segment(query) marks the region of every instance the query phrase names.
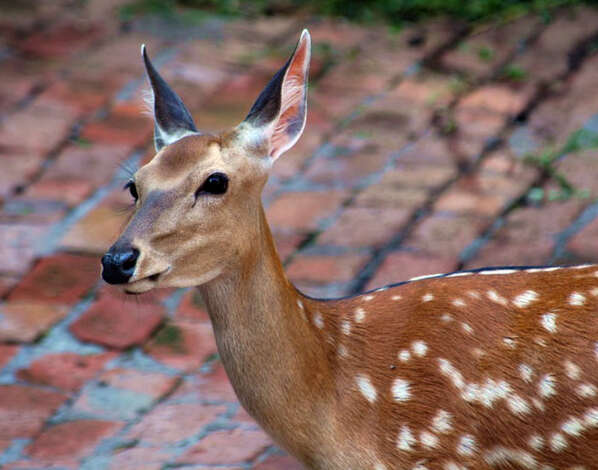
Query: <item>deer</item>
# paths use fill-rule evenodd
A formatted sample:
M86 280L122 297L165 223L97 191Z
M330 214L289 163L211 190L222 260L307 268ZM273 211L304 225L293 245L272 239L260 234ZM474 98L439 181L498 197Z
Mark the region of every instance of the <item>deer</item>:
M142 57L153 95L155 157L136 171L126 185L135 206L126 227L102 259L102 279L133 295L164 287L197 288L209 314L221 361L241 404L274 441L311 470L482 470L487 469L588 470L598 468L598 265L535 267L495 267L418 277L362 294L338 299L315 299L302 293L286 278L260 198L272 164L297 142L306 124L308 74L311 49L310 32L304 30L291 57L267 84L240 125L217 134L199 131L183 102L158 73L142 45Z

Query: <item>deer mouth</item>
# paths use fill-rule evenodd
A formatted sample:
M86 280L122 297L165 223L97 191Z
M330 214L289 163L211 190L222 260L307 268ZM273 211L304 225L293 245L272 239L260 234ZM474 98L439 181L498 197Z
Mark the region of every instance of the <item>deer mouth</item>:
M143 293L151 290L156 287L161 277L171 270L168 267L166 270L156 273L147 276L133 281L123 285L123 289L126 294L135 295Z

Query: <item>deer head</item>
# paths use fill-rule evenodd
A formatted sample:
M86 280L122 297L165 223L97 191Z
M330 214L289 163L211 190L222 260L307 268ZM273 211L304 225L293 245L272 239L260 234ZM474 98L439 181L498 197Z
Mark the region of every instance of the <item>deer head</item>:
M304 30L294 52L286 63L274 76L259 96L247 116L237 127L216 135L199 132L189 112L181 100L154 68L143 45L142 54L153 95L155 157L135 173L126 186L135 202L134 213L122 234L102 259L102 277L107 283L124 285L125 292L140 293L159 287L181 287L202 285L229 271L237 270L253 256L257 241L263 238L261 194L273 162L299 139L305 125L307 86L310 51L310 34Z

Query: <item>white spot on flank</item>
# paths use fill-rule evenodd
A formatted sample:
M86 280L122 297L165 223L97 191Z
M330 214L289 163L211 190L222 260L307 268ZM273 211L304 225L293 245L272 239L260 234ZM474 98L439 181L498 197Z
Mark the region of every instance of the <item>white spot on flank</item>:
M565 436L564 436L560 433L554 433L550 439L550 447L553 451L558 453L567 447L567 442Z
M529 406L526 400L518 395L514 394L510 396L507 401L507 404L512 413L517 414L525 414L529 413Z
M438 359L440 371L446 376L450 378L456 388L461 389L464 387L464 382L462 374L456 369L453 366L448 360L441 358Z
M347 320L345 320L341 322L341 330L344 335L350 335L351 331L351 323Z
M514 298L513 303L516 307L522 308L526 307L537 300L538 300L539 296L534 290L528 290L520 294Z
M503 343L508 347L511 349L515 349L516 347L516 340L510 337L504 337L503 339Z
M468 323L464 322L461 324L463 331L469 334L473 334L473 329Z
M501 296L494 290L488 290L487 293L487 297L492 301L501 305L506 306L508 302L505 298Z
M556 380L552 374L545 374L540 380L538 384L538 392L541 397L545 398L549 398L556 394Z
M364 297L363 295L363 300L366 301L370 301L374 299L374 295L365 295Z
M374 467L374 470L387 470L387 467L384 465L380 463L376 463Z
M598 408L589 408L584 415L584 419L586 426L591 427L598 427Z
M431 448L435 448L438 444L439 440L437 436L427 431L423 431L420 435L420 441L424 447Z
M304 306L301 300L299 299L297 299L297 303L298 307L302 310L304 309Z
M544 445L544 440L541 436L536 434L531 436L528 441L529 446L533 449L537 451L541 450Z
M575 437L579 436L584 429L584 425L578 418L574 417L570 417L562 426L561 428L565 433Z
M407 401L411 398L410 385L408 381L398 378L393 382L392 389L392 394L395 401L399 402L403 402Z
M338 354L342 357L347 357L348 355L348 351L346 347L344 345L340 344L338 347Z
M462 299L458 298L457 298L452 301L452 305L456 307L465 307L466 305L466 304Z
M580 375L581 371L580 367L573 363L569 360L566 360L564 363L565 370L568 377L573 380L579 380Z
M553 313L546 313L541 316L541 323L544 328L549 332L554 334L557 330L556 321L557 315Z
M598 288L593 288L590 290L590 294L595 297L598 296Z
M459 465L453 461L449 461L451 462L446 462L443 466L443 470L466 470L463 466Z
M399 295L393 295L391 298L391 300L396 301L400 300L402 297Z
M360 374L356 376L356 382L358 386L360 391L363 395L370 403L374 403L377 397L377 393L376 389L371 382L368 376Z
M411 347L414 355L420 357L422 357L426 355L428 348L428 347L424 341L418 340L412 343Z
M577 292L572 292L568 299L569 304L573 306L580 306L584 305L586 299L585 296Z
M400 450L407 451L412 451L412 445L416 444L416 440L410 430L408 426L403 425L399 433L397 441L397 446Z
M441 434L445 434L449 433L452 429L452 417L451 413L441 409L436 414L432 421L432 426L434 430Z
M480 295L477 291L471 290L467 292L468 296L475 299L480 299Z
M433 300L434 299L434 295L430 293L428 293L423 296L422 297L422 302L428 302Z
M515 464L519 467L523 467L530 470L537 469L537 462L534 456L529 453L522 450L510 449L502 446L498 446L484 453L484 459L486 463L492 466L501 465L501 468L504 464L506 468L512 468L511 464ZM544 468L541 470L549 470Z
M320 329L322 329L324 326L324 322L322 316L319 312L315 312L313 316L313 321L316 327Z
M457 447L457 451L460 455L469 456L473 455L476 450L476 443L474 437L471 435L465 435L461 437L461 438Z
M399 360L402 362L408 362L411 357L409 350L401 350L398 355Z
M358 323L362 323L365 318L365 311L363 308L359 307L355 310L354 315L355 313L355 321Z
M577 387L576 392L580 397L585 398L591 398L596 396L597 389L594 385L587 383L582 383Z
M446 313L441 316L441 320L446 323L447 323L453 320L453 318L450 314ZM597 354L597 359L598 357L598 352Z
M541 411L544 411L545 408L543 402L539 399L534 397L533 399L532 397L532 402L537 409Z
M521 378L526 382L529 383L531 382L533 374L533 369L528 365L523 363L519 365L519 370Z
M514 269L496 269L494 270L489 270L479 271L478 274L485 275L503 275L518 272L518 270Z

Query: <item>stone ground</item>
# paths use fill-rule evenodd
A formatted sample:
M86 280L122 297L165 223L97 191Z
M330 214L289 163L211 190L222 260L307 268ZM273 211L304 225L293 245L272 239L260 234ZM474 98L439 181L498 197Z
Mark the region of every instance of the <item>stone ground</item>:
M0 467L8 469L160 469L165 468L298 469L240 408L218 360L208 318L192 291L164 291L130 300L99 281L99 257L122 227L129 198L121 189L129 170L151 157L151 121L140 113L140 94L145 82L138 49L142 42L206 131L239 123L268 79L287 57L303 27L308 26L315 40L308 127L298 145L277 163L263 200L290 278L307 293L319 296L350 294L423 274L494 265L533 265L598 261L598 170L596 149L598 122L598 11L587 9L559 11L550 23L532 15L473 29L437 20L398 33L312 18L274 18L255 21L187 20L141 17L122 22L116 12L122 0L40 2L38 9L8 10L0 19Z

